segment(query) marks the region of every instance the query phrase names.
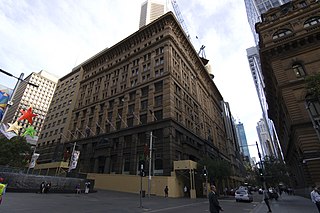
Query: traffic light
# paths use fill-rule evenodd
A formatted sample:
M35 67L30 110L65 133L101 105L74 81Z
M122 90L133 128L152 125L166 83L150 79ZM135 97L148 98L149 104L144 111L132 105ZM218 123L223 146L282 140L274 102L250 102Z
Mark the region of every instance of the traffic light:
M204 177L208 176L207 175L207 171L206 167L204 167L203 172Z
M139 162L139 166L140 176L144 177L145 176L144 167L145 161L144 160L140 160Z
M259 177L261 182L264 182L265 181L264 177L263 170L262 168L259 168Z

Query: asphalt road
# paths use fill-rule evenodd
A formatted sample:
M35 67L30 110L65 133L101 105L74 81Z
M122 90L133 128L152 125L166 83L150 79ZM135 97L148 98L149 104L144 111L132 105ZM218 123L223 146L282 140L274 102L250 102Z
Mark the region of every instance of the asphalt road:
M22 193L6 193L3 198L3 202L0 206L0 212L7 213L15 212L48 213L54 212L61 213L71 213L75 212L80 213L104 213L108 212L115 213L125 213L130 212L134 213L147 212L175 213L180 212L187 213L204 212L208 212L208 200L205 198L190 199L186 198L167 198L154 196L142 198L142 207L140 207L140 199L138 194L134 194L108 191L98 191L97 193L83 194L50 194ZM220 199L220 203L226 212L230 212L234 213L239 212L251 212L256 206L260 204L261 199L259 198L252 203L236 202L232 196L231 198Z

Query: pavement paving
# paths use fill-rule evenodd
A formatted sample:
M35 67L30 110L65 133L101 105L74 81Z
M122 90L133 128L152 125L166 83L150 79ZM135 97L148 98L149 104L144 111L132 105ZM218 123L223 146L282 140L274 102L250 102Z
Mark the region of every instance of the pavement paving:
M288 195L284 193L283 193L281 197L276 201L274 199L270 201L270 206L273 213L318 213L318 211L316 205L312 203L311 199L309 199L299 196ZM253 213L261 213L268 212L268 209L263 200L252 212Z
M104 213L108 212L113 213L132 213L157 212L168 213L177 212L190 213L199 212L208 213L208 198L202 198L193 199L185 198L166 198L159 196L154 196L142 198L140 204L140 198L138 194L99 190L97 193L83 194L65 194L51 193L47 194L29 193L11 193L9 192L4 195L2 204L0 206L0 213L20 213L18 212L47 213L74 213ZM273 200L270 202L273 213L318 213L316 206L309 199L298 196L291 196L284 194L277 201ZM232 197L225 197L220 199L221 204L225 210L223 213L232 212L262 213L267 212L267 208L264 202L261 202L261 196L252 203L243 203L235 202L233 195Z

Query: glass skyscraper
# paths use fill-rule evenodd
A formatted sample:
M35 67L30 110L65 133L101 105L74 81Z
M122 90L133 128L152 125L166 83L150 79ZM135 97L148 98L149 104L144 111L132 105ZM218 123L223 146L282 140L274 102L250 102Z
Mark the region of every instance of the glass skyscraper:
M250 155L248 146L245 132L243 123L239 122L240 123L236 124L236 130L239 143L240 149L242 152L244 156L248 157L248 159L250 159Z

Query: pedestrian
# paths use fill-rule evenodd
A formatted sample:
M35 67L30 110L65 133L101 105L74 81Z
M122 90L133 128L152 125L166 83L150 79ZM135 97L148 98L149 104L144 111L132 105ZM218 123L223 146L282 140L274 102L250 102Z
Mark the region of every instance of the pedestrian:
M183 190L184 192L184 196L187 197L188 197L188 189L186 185L185 185Z
M2 178L0 178L0 205L2 203L3 197L3 196L5 193L6 188L7 184L4 183L4 179Z
M76 187L76 194L80 194L81 192L80 184L77 184Z
M167 185L164 189L165 197L168 197L168 192L169 190Z
M224 196L228 196L227 195L228 188L226 186L224 189Z
M45 187L45 182L42 182L40 185L40 192L41 194L44 193Z
M85 194L88 194L90 189L90 184L91 184L88 180L85 184Z
M219 213L220 211L224 211L223 209L219 204L219 200L218 202L216 191L216 187L213 185L211 185L210 190L211 188L211 192L209 194L209 203L210 213Z
M49 182L45 184L45 187L44 192L47 193L48 193L51 188L51 182Z
M267 188L263 188L263 199L268 208L268 212L272 212L270 207L269 200L269 196Z
M320 197L319 188L318 188L315 186L314 185L313 190L310 194L312 202L315 204L316 204L317 207L319 212L320 212Z

